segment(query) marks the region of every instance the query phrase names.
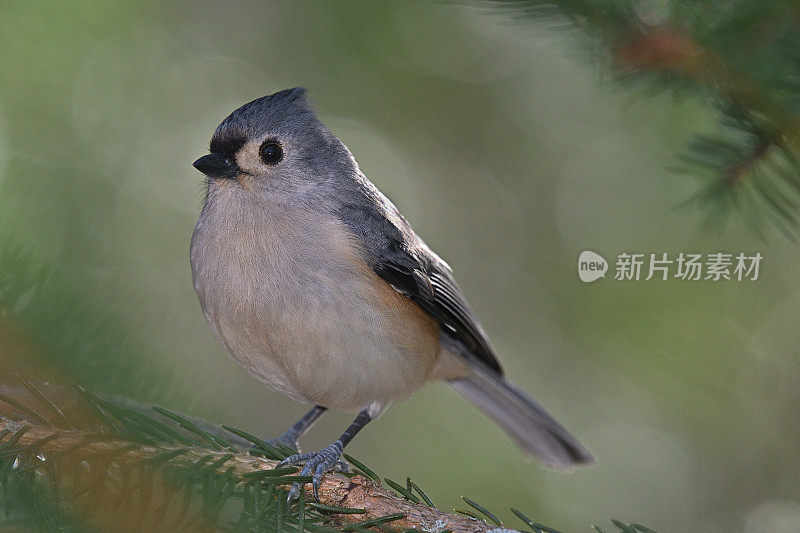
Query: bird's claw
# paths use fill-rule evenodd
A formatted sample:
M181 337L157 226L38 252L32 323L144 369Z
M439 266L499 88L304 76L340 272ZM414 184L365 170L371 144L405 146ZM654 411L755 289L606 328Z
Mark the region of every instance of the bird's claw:
M318 491L322 478L326 473L339 467L343 471L348 471L349 468L346 462L340 460L342 453L343 447L340 442L336 442L319 451L302 454L298 454L288 457L279 463L278 467L293 465L304 463L303 468L299 474L301 476L312 476L312 486L315 499L319 500ZM300 483L294 483L291 488L288 495L287 504L291 504L293 500L297 499L302 488Z

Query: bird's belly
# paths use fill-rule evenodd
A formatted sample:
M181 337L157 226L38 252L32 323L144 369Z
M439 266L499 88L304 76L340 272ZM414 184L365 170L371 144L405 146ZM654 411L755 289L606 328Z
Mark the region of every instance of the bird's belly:
M359 409L374 403L386 404L407 395L424 382L436 356L436 339L427 324L410 319L403 324L393 309L380 308L364 297L358 287L345 283L332 291L329 286L322 287L306 286L293 293L284 290L279 297L259 298L259 305L265 303L265 309L257 310L250 304L228 319L217 317L214 329L234 358L252 374L271 387L295 399L334 408Z
M354 261L326 242L316 245L317 261L305 262L299 257L288 255L270 258L268 252L259 256L267 259L257 265L230 257L227 267L210 273L195 272L195 283L207 318L214 332L236 361L267 385L297 400L340 409L361 409L373 404L386 405L409 394L425 382L435 362L438 351L438 325L412 302L398 293L371 271L365 264ZM318 257L326 249L330 257Z

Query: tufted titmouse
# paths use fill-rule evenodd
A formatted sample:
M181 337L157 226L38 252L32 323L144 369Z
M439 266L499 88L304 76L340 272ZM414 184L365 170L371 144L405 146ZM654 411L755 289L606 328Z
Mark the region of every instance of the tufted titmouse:
M300 87L257 99L232 112L215 130L208 154L193 163L208 178L206 199L191 241L191 263L194 286L211 329L236 361L268 386L296 400L316 406L278 440L296 449L296 441L327 408L359 410L357 418L338 440L319 452L293 455L284 464L306 463L300 475L312 475L315 494L322 475L336 465L346 444L369 421L428 381L443 380L479 407L509 434L525 453L537 455L547 466L566 467L594 461L590 453L526 393L505 379L479 321L469 307L449 268L416 234L395 206L363 175L348 148L319 121ZM290 499L300 491L296 485Z

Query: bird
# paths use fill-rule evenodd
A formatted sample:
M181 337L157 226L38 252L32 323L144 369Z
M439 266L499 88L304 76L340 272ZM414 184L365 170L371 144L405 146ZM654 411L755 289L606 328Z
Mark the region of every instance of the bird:
M304 88L296 87L258 98L234 110L213 132L209 152L192 163L206 177L205 199L191 239L190 258L193 284L209 327L234 360L268 387L314 408L282 435L269 441L298 450L297 441L328 408L357 412L355 420L336 441L321 450L288 456L281 465L303 465L300 475L311 477L315 497L323 476L340 464L344 447L369 422L428 382L444 381L495 421L527 455L537 456L545 466L563 469L594 462L592 454L526 392L507 380L486 335L447 264L424 243L393 203L363 174L351 152L318 118ZM297 483L290 489L289 502L302 490Z

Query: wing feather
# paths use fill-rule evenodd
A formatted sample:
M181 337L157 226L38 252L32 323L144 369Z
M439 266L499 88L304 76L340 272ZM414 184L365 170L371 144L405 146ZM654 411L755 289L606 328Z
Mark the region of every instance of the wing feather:
M468 351L498 373L503 373L500 365L477 318L471 309L454 278L450 267L433 252L416 234L394 205L364 177L359 197L356 201L344 202L339 212L340 218L358 238L368 262L375 273L403 295L409 298L441 324L443 333L462 344Z

